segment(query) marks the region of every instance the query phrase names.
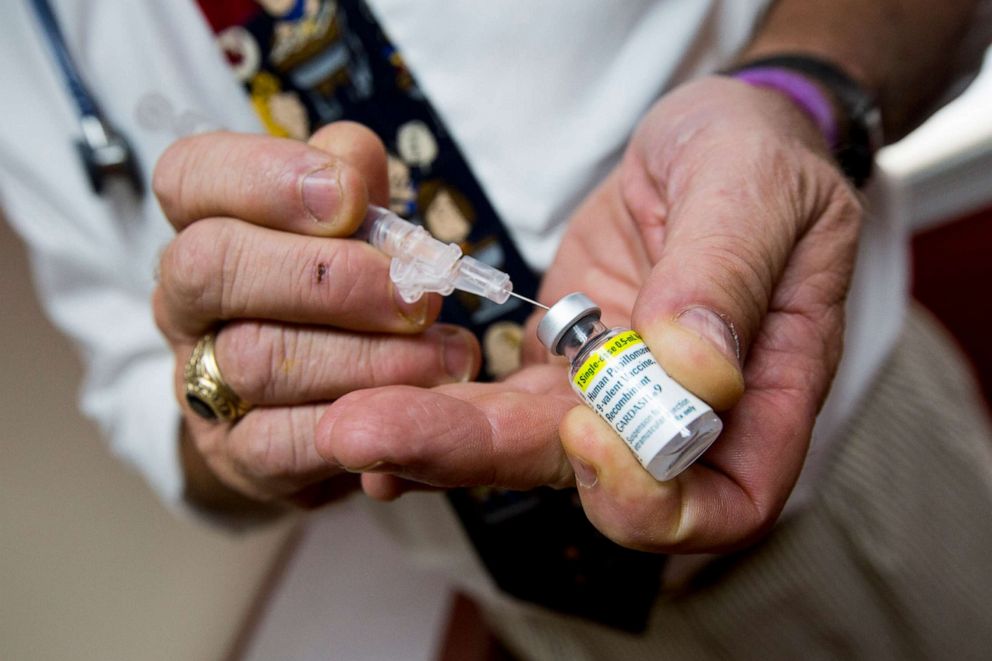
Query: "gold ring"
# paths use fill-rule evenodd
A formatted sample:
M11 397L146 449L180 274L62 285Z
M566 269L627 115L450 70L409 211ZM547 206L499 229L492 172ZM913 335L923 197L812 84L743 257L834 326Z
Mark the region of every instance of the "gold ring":
M250 410L251 405L243 401L224 380L215 357L215 333L207 333L197 343L184 369L185 396L189 407L200 417L213 422L221 421L230 422L238 420Z

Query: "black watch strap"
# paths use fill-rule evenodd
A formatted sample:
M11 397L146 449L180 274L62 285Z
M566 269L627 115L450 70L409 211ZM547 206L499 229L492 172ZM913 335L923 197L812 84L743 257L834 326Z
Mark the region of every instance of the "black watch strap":
M815 56L804 54L782 54L749 60L723 73L732 73L760 68L775 68L791 70L806 76L831 93L835 108L839 111L837 144L831 146L834 156L843 172L858 188L866 183L872 172L875 153L883 145L881 115L873 96L836 64Z

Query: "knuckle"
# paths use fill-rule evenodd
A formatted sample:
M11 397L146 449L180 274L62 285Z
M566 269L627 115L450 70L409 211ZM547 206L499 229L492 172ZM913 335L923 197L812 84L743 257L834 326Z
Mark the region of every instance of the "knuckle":
M759 311L766 309L773 286L773 277L772 268L763 256L763 251L756 240L744 238L731 244L717 237L708 244L700 242L700 259L696 262L703 271L700 276L709 280L719 291L723 291L738 309Z
M286 404L289 393L309 393L319 389L319 370L312 369L316 352L313 333L306 331L274 324L246 320L232 322L225 327L218 342L219 361L223 361L221 368L226 382L243 399L256 404Z
M368 336L360 336L359 340L344 362L347 375L351 383L375 385L385 384L390 381L388 377L389 373L394 372L400 356L394 361L379 361L376 339Z
M273 430L270 425L256 425L245 441L237 446L233 458L235 464L241 473L258 478L265 478L274 477L277 472L278 459L277 454L278 441Z
M166 216L171 218L177 208L177 201L176 196L184 167L190 138L182 138L167 147L157 161L152 174L152 189Z
M857 241L864 215L864 208L861 200L846 182L837 187L831 196L823 216L825 224L836 231L842 232L846 235L847 243L853 245Z
M404 384L429 386L444 381L445 370L440 341L433 338L427 338L423 341L407 342L393 338L385 341L378 335L359 335L339 364L333 367L345 378L346 390Z
M262 294L267 287L266 272L252 267L251 262L260 260L257 244L253 244L250 237L239 235L234 222L221 224L221 230L216 245L216 259L219 263L219 270L211 274L212 284L204 289L214 295L206 298L221 319L231 319L248 315L248 307L256 295Z
M335 386L341 379L341 362L333 350L337 335L324 329L318 330L287 327L270 329L275 336L270 342L270 380L265 395L275 400L280 396L279 390L296 393L298 399L310 400L336 397Z
M202 158L200 145L205 138L204 135L183 137L171 144L158 159L152 175L152 188L167 218L175 225L181 225L186 222L192 210L189 206L194 200L190 199L191 190L195 190L193 183L200 179L199 166Z
M220 304L224 291L225 269L219 266L227 261L233 243L229 233L218 223L203 222L192 225L183 230L167 247L160 260L160 284L172 308L180 310L201 310Z
M231 459L239 473L258 479L269 480L287 475L291 472L292 458L287 456L287 447L291 445L285 442L285 431L279 423L285 421L286 416L282 415L255 416L254 423L241 434L237 443L231 445ZM247 417L241 424L249 422Z
M152 309L154 322L170 342L174 341L174 324L171 316L169 307L166 301L165 295L161 286L156 286L152 295Z
M217 362L226 383L242 398L251 403L258 403L266 400L272 385L274 357L274 349L271 336L275 333L267 332L260 323L252 321L236 321L225 326L217 339Z
M308 455L307 448L312 446L316 421L313 407L297 407L268 411L267 415L257 416L259 423L249 436L239 461L247 470L251 470L256 476L267 480L282 491L299 489L299 483L313 477L320 469L313 465L313 459Z
M181 138L167 148L157 162L152 178L152 187L167 218L178 228L210 215L232 214L231 208L266 209L281 215L298 215L303 207L298 188L299 179L312 164L281 142L266 137L232 134L225 131Z
M781 503L774 503L760 503L755 506L753 517L749 519L745 519L745 523L742 529L741 538L741 542L749 542L761 536L775 524L779 517L782 507Z

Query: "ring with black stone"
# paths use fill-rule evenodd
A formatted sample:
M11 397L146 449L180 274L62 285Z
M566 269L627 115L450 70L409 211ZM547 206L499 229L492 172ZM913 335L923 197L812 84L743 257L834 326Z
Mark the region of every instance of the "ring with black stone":
M243 401L224 380L214 354L216 333L207 333L197 342L184 370L185 397L190 409L203 419L213 422L233 422L244 416L250 410L251 405Z

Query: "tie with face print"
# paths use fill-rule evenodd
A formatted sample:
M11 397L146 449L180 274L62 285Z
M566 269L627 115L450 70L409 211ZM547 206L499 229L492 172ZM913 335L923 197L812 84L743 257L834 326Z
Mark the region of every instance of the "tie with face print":
M437 239L458 244L464 252L509 274L516 292L533 299L539 279L525 263L462 154L400 56L361 0L201 0L200 5L236 75L240 78L263 125L273 135L302 139L324 124L345 119L365 124L378 134L388 149L391 210L427 228ZM626 630L641 631L657 593L664 557L622 549L597 532L587 520L574 490L539 489L526 492L476 488L452 490L448 496L479 556L500 588L518 598ZM445 299L440 320L469 327L481 340L484 356L481 379L497 378L518 368L523 324L531 310L515 298L503 305L459 292Z

